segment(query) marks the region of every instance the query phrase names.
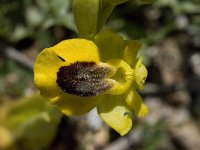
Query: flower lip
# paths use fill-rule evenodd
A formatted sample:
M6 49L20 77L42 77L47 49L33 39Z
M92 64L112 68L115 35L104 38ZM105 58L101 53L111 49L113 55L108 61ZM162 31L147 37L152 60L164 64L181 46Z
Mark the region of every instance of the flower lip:
M73 63L68 66L64 66L60 67L58 72L57 73L57 79L56 81L58 85L64 92L78 96L86 97L95 96L100 94L106 91L112 87L112 84L108 83L103 79L105 78L110 74L111 70L109 67L97 65L95 62L77 62Z

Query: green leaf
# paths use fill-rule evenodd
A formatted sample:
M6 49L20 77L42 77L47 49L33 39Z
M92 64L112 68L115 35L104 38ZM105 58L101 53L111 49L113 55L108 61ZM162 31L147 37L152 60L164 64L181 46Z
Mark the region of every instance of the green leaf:
M19 147L23 149L27 149L31 150L38 149L42 149L47 148L47 147L51 142L55 136L56 134L57 128L60 121L61 114L59 110L56 108L52 106L50 106L46 100L39 95L38 94L30 97L23 98L15 102L11 105L9 110L7 111L3 125L12 133L15 138L15 142L14 143L15 147ZM20 145L16 144L20 142Z

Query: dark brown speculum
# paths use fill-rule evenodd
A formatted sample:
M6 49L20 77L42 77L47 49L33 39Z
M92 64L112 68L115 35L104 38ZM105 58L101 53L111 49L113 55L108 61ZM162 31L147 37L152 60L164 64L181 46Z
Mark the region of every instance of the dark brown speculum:
M98 65L94 62L77 62L73 63L68 66L62 66L57 73L57 79L56 81L58 85L64 92L78 96L88 97L91 96L95 96L99 94L104 92L112 87L112 85L105 81L105 78L110 74L111 70L110 68L106 67L102 67Z

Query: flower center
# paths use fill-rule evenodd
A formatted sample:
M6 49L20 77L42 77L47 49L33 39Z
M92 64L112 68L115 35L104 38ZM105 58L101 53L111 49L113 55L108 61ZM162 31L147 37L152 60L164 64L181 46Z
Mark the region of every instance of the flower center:
M107 62L112 68L112 74L108 80L109 83L113 83L113 84L112 88L106 93L114 95L119 95L124 93L129 89L133 82L134 76L134 72L132 68L131 68L129 64L128 64L124 61L120 59L112 59Z
M105 81L104 79L111 73L111 69L110 68L106 66L102 66L98 65L94 62L76 62L67 66L62 66L57 73L57 79L56 81L58 85L64 92L78 96L88 97L91 96L95 96L102 93L106 91L112 87L112 84Z

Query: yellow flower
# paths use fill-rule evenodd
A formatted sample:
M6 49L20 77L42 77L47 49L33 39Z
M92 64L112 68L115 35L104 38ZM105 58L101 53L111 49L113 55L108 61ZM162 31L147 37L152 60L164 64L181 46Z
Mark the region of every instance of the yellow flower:
M143 89L143 84L147 76L147 71L140 58L136 58L137 53L141 46L140 42L136 40L134 41L126 41L121 37L111 31L102 31L94 38L94 42L89 40L76 38L63 41L52 47L44 49L37 57L34 67L34 81L37 87L40 89L41 95L48 98L51 104L57 105L63 113L69 116L76 115L80 115L89 111L95 107L97 107L99 116L111 127L123 136L132 128L132 109L137 116L141 117L147 114L148 110L141 98L135 89Z

